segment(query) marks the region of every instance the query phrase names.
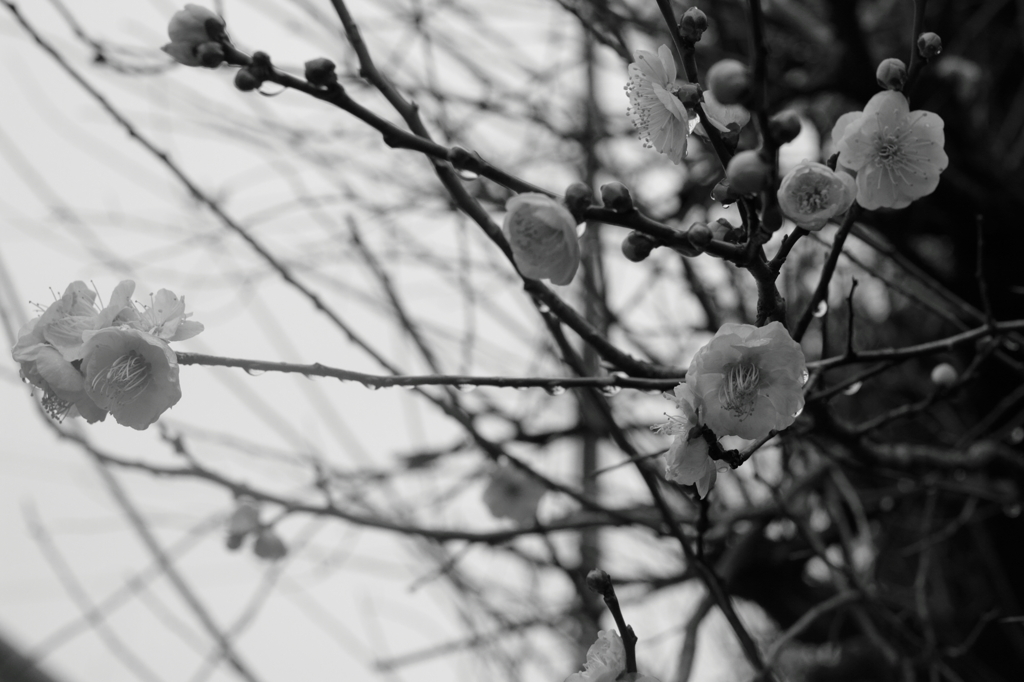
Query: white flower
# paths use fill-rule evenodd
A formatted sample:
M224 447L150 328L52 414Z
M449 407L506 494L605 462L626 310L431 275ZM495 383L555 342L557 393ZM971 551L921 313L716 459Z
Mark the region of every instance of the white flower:
M671 415L665 424L654 427L657 432L675 436L666 457L666 479L685 485L696 485L700 497L704 498L714 486L717 478L717 469L714 461L709 455L709 446L707 441L699 434L691 439L691 432L700 425L698 414L695 405L696 399L690 387L685 383L677 386L672 394L665 393L665 397L673 400L679 409L680 415Z
M625 651L623 643L618 633L611 631L600 631L597 639L587 652L587 659L584 671L575 673L566 678L565 682L614 682L625 669Z
M680 164L686 152L688 135L696 124L696 118L691 116L683 104L674 94L679 88L675 83L677 74L676 67L671 51L666 45L661 45L657 54L642 50L634 51L634 62L628 66L629 79L626 88L630 101L629 112L642 140L649 146L666 155L676 164Z
M937 188L940 173L948 166L948 158L944 151L944 123L938 115L925 111L910 111L906 97L900 92L886 90L873 96L862 112L851 112L840 117L832 130L832 140L839 153L838 164L857 173L857 202L866 209L889 208L904 208L917 199L932 193Z
M746 324L727 323L720 328L711 341L699 350L693 359L687 372L686 382L696 397L695 406L702 422L718 436L733 435L748 439L756 439L791 426L804 404L802 389L806 367L803 351L780 322L772 322L761 328Z
M160 289L151 300L151 305L128 324L133 327L167 341L179 341L194 337L203 331L204 327L201 323L188 320L192 313L185 313L185 302L184 297L179 298L172 292L166 289Z
M780 208L784 214L800 227L810 230L819 230L831 219L847 211L856 199L858 186L851 175L843 171L835 172L830 169L826 165L805 160L792 169L784 178L777 193Z
M525 472L515 468L506 462L503 463L494 469L482 499L492 515L498 518L510 518L522 525L528 525L534 522L540 499L547 490L542 483Z
M110 412L120 424L143 431L165 411L178 402L181 396L179 383L177 357L164 340L128 327L111 327L84 334L87 338L83 351L82 369L85 374L85 391L98 406Z
M550 197L539 193L524 193L511 197L506 203L507 212L503 224L503 233L511 247L515 264L523 276L532 279L548 279L555 285L567 285L572 281L580 263L580 250L576 230L576 221L566 208Z

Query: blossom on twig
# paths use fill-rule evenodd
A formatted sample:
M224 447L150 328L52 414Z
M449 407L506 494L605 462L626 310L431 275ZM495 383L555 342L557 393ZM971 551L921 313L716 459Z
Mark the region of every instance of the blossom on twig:
M948 158L944 150L944 122L937 114L925 111L910 111L907 99L901 92L886 90L873 96L862 112L851 112L840 117L832 129L832 140L839 154L837 164L856 172L857 202L868 210L880 208L904 208L917 199L932 193L937 188L940 173L948 166Z
M784 178L777 193L779 206L785 216L791 219L800 227L814 231L821 229L829 220L845 212L851 207L857 196L857 186L853 176L843 171L833 171L823 164L805 160L792 169Z
M643 50L635 50L634 61L628 68L629 80L625 87L630 101L629 113L644 144L667 156L676 164L681 163L687 149L687 137L696 124L696 117L692 116L675 94L680 89L676 84L677 69L671 51L666 45L661 45L656 54Z
M790 426L804 406L802 388L806 367L803 351L779 321L760 328L747 324L726 323L720 328L711 341L699 350L693 359L687 372L686 383L695 394L695 406L701 422L718 436L733 435L749 439L756 439Z
M667 422L652 428L659 433L673 435L673 440L666 457L666 479L685 485L695 485L701 498L705 497L714 486L717 478L716 462L709 456L709 445L700 432L700 422L695 404L696 400L692 390L686 383L676 386L673 394L666 393L665 397L674 401L679 409L679 415L669 415Z
M539 193L524 193L511 197L506 204L507 212L503 224L503 232L511 247L515 264L523 276L532 279L548 279L555 285L568 285L572 280L580 264L580 249L577 236L575 220L566 208L550 197Z
M587 652L587 660L583 671L574 673L566 678L565 682L614 682L624 672L626 664L625 657L625 650L621 637L614 631L607 630L598 632L598 638Z
M183 65L196 67L214 65L204 62L204 53L214 52L220 47L219 42L224 36L225 21L218 15L205 7L193 4L186 4L185 8L175 13L168 25L168 34L171 42L165 45L161 49Z

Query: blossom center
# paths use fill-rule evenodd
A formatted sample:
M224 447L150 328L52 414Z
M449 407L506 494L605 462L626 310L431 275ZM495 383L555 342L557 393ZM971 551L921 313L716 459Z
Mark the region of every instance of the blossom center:
M63 400L52 393L47 392L42 399L41 404L44 411L50 418L61 423L69 412L72 406L69 402Z
M876 150L879 160L883 166L888 167L899 165L902 161L902 150L897 136L882 136L878 141L876 145Z
M720 389L720 397L723 407L741 420L752 413L756 402L757 390L760 380L760 371L755 364L748 362L740 362L729 367Z
M133 400L141 394L152 380L152 369L150 364L134 349L116 359L107 370L96 375L91 384L93 389L104 394L114 403L118 405L123 405Z
M828 187L816 183L806 187L798 196L798 203L800 211L805 214L816 213L827 207L829 200L829 192Z

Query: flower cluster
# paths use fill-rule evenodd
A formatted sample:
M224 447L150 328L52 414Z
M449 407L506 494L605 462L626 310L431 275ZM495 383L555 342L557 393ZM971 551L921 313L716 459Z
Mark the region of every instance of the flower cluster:
M79 280L69 285L63 296L21 329L12 353L27 381L44 391L43 407L51 417L81 416L91 423L104 420L109 412L119 424L141 430L146 428L181 398L177 359L167 342L191 338L203 330L202 324L187 319L184 302L168 290L160 290L152 299L152 304L140 310L130 299L136 284L127 279L116 286L106 307L97 304L97 294Z
M675 436L666 460L666 478L685 485L696 485L701 498L713 487L716 479L715 463L709 454L709 442L706 437L737 436L747 439L758 439L790 426L804 406L802 387L805 381L806 365L802 350L780 322L772 322L763 327L731 323L723 325L711 340L697 352L687 372L686 382L665 396L675 402L681 413L655 428L658 432Z
M904 208L917 199L932 193L937 188L940 173L948 166L948 158L944 150L944 122L938 115L925 111L910 111L907 99L900 91L888 90L873 95L863 111L847 113L840 117L833 128L831 136L838 153L838 165L857 173L857 202L866 209L889 208Z

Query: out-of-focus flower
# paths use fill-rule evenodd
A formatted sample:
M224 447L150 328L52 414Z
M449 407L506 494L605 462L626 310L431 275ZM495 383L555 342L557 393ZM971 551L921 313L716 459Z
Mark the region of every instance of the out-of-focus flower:
M756 439L790 426L804 406L802 388L806 367L803 351L780 322L772 322L761 328L746 324L725 323L710 341L696 353L687 372L686 383L696 397L695 404L700 420L718 436L733 435L748 439Z
M166 289L161 289L151 299L151 305L129 322L129 325L166 341L179 341L194 337L203 331L204 327L201 323L187 319L192 313L185 313L185 302L184 297L179 298L172 292Z
M950 363L940 363L934 367L931 373L931 381L938 386L945 387L951 386L958 380L958 372Z
M695 397L691 387L684 383L677 386L672 395L666 393L665 397L673 400L679 409L679 415L669 415L668 422L654 427L657 432L675 436L666 457L666 479L685 485L696 485L699 495L702 499L713 488L717 478L717 472L714 460L709 455L709 444L699 432L700 423L695 404ZM698 432L690 437L696 427Z
M703 108L709 119L716 129L724 133L738 133L742 127L748 123L750 118L750 112L744 107L738 104L726 105L719 102L712 91L708 90L703 93ZM695 128L695 132L707 138L702 124L698 123Z
M566 678L565 682L614 682L625 669L625 650L620 636L615 631L600 631L597 639L587 652L587 659L584 670L573 674Z
M843 171L835 172L823 164L805 160L788 173L782 181L777 194L779 205L783 213L799 226L809 230L819 230L831 219L845 212L851 207L857 196L856 182L851 175Z
M546 487L532 476L503 461L493 472L481 499L494 517L501 518L511 518L521 525L528 525L534 522L539 502L546 491Z
M838 164L857 173L857 202L866 209L906 207L913 201L929 194L937 188L940 173L948 166L948 158L944 151L944 122L936 114L925 111L910 111L906 97L900 92L888 90L873 96L862 112L851 112L840 117L832 130L832 140L839 153Z
M642 50L634 51L634 62L628 66L629 79L625 88L630 100L629 112L644 144L667 156L676 164L681 163L687 149L687 137L696 123L696 118L691 116L684 105L674 94L680 89L676 82L677 70L671 51L666 45L661 45L656 54Z
M157 420L162 413L178 402L181 396L179 383L177 358L166 342L149 334L126 327L112 327L93 332L86 332L82 368L85 373L85 389L89 397L100 407L110 412L119 424L142 430Z
M742 195L752 194L761 190L767 180L770 169L768 165L756 150L747 150L738 153L729 161L726 171L726 177L732 191Z
M919 54L927 60L932 59L940 54L942 50L942 42L940 37L936 34L932 32L926 32L919 35L916 43Z
M288 550L286 545L283 541L272 528L264 528L260 532L253 547L253 550L256 556L271 561L275 561L280 559L287 555Z
M773 116L769 121L769 129L771 134L775 141L781 144L785 144L791 142L799 136L802 128L802 123L797 113L792 110L785 110Z
M238 549L247 535L257 532L260 528L259 514L260 510L256 501L249 497L243 496L238 499L234 510L228 519L226 544L229 549Z
M507 213L503 223L503 232L512 249L514 262L523 276L534 279L548 279L555 285L567 285L572 281L580 262L580 250L576 230L576 222L567 209L550 197L537 193L524 193L511 197L506 204Z
M724 105L733 105L741 103L749 96L751 87L751 78L749 70L743 63L733 59L724 59L718 61L709 68L707 75L708 90L712 92L716 100Z
M175 13L168 25L168 34L171 42L160 48L178 62L187 66L204 66L203 58L199 53L199 48L210 43L217 44L222 37L226 24L220 16L208 9L194 4L186 4L185 8Z

